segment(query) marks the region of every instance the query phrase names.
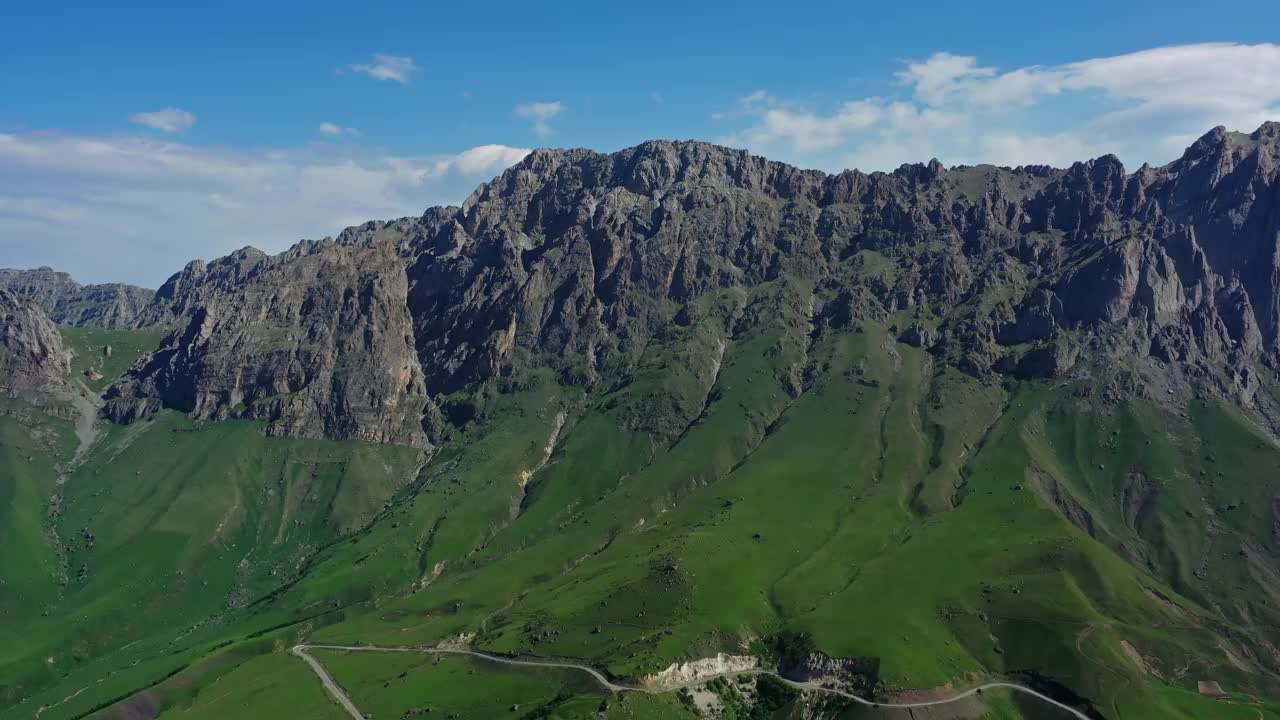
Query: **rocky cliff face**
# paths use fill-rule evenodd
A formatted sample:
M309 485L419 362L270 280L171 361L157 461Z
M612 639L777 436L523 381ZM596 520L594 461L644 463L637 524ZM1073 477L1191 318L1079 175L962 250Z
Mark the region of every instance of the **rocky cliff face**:
M1212 130L1174 164L1129 175L1112 156L1066 169L906 166L891 174L842 173L833 177L698 143L651 143L609 156L582 151L540 151L475 193L454 221L416 260L414 304L424 365L433 385L448 390L497 370L514 347L540 353L580 353L597 360L597 351L669 319L659 308L664 301L684 306L712 289L757 284L787 272L815 283L818 316L839 322L857 296L856 314L883 318L910 307L939 331L916 326L906 340L935 345L938 353L977 373L995 369L1033 376L1061 374L1075 364L1084 335L1111 324L1127 326L1111 347L1183 366L1247 400L1256 387L1255 364L1277 351L1277 212L1278 123L1248 135ZM857 267L870 256L892 260L888 272L868 273Z
M799 169L737 151L698 142L652 142L609 155L583 150L538 150L472 195L461 208L434 208L421 217L351 228L336 240L303 243L276 257L247 249L208 264L193 263L163 286L137 322L175 322L182 328L112 393L111 412L124 420L162 404L209 417L240 415L267 418L274 432L426 444L438 423L433 398L536 363L557 366L565 382L592 384L606 373L625 379L651 336L669 323L689 323L707 295L790 277L814 290L805 308L815 332L839 331L869 320L898 325L902 338L971 373L1005 372L1024 377L1055 377L1089 362L1111 364L1118 357L1152 385L1171 372L1249 403L1280 348L1280 124L1270 123L1247 135L1214 129L1168 166L1127 173L1114 156L1078 163L1070 168L910 165L891 173L825 173Z
M126 421L142 416L161 405L185 410L195 416L219 419L234 416L265 419L272 434L353 439L420 446L428 445L424 424L432 415L414 345L413 326L407 308L408 287L405 232L417 226L416 220L398 224L370 224L368 238L353 231L338 239L304 244L273 258L250 248L209 264L193 263L164 285L144 317L179 324L151 357L107 394L106 413L115 420Z
M117 329L134 327L142 310L152 301L152 290L118 283L91 285L81 285L65 273L43 267L31 270L0 269L0 287L16 294L30 296L38 303L53 322L66 325Z
M7 395L36 400L65 394L69 357L55 326L33 299L0 289L0 391Z
M989 258L1015 244L1022 229L1022 204L1049 182L1052 170L968 168L949 173L937 165L906 167L892 175L850 172L829 176L704 143L651 142L610 156L584 151L538 151L472 195L452 223L419 255L411 274L418 281L411 297L425 369L433 388L449 390L498 371L515 350L584 358L590 375L610 356L642 345L654 328L672 320L671 305L687 307L709 292L767 282L786 274L815 284L815 314L846 317L857 295L857 313L881 317L929 298L936 313L950 312L969 294L974 281L973 257ZM876 276L861 272L863 250L894 259L894 272Z

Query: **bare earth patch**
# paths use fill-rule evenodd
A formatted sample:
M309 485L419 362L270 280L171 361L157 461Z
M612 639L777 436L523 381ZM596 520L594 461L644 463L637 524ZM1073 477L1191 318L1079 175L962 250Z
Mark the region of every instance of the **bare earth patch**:
M456 649L454 650L468 649L475 637L475 633L460 633L460 634L447 638L438 643L436 647L440 649Z
M1253 673L1259 670L1251 663L1242 658L1234 652L1230 648L1225 640L1219 638L1217 644L1219 648L1234 667L1246 673Z
M1210 680L1202 680L1197 682L1197 688L1201 695L1218 699L1224 699L1230 697L1223 689L1218 682Z
M1092 537L1097 537L1097 529L1091 514L1073 495L1059 484L1056 478L1042 471L1033 468L1026 471L1026 480L1043 502L1079 529Z
M1159 678L1163 677L1130 642L1126 640L1120 640L1121 650L1132 663L1146 674Z
M664 670L644 678L641 683L647 688L658 690L675 687L706 679L722 674L756 669L759 665L757 658L750 656L738 656L721 653L714 657L695 660L683 663L674 663Z

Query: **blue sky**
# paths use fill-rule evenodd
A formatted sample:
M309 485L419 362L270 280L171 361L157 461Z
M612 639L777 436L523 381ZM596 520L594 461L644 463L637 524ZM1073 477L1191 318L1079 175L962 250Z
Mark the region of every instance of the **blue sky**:
M908 161L1062 163L1112 151L1130 165L1169 162L1192 138L1218 123L1246 131L1280 111L1280 2L1240 2L1219 13L1198 4L1087 1L1066 3L501 3L221 3L212 8L183 3L28 3L6 9L0 65L0 266L53 265L87 281L123 280L154 286L192 257L213 257L249 243L276 252L303 237L322 237L365 219L415 214L434 203L455 202L535 146L585 146L608 152L654 137L718 141L812 168L886 170Z

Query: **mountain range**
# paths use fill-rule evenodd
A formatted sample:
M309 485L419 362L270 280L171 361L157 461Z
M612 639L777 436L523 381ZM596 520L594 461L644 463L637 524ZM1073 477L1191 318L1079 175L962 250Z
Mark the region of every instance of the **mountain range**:
M538 149L454 207L359 226L270 255L252 248L188 265L153 292L126 285L81 285L51 270L0 270L0 371L5 379L0 451L12 471L2 542L32 559L0 570L9 598L0 602L0 701L18 717L200 717L222 681L245 717L270 717L272 704L311 689L318 718L335 711L300 661L272 651L294 641L387 645L451 642L510 656L577 659L616 678L650 682L667 666L725 654L886 699L1012 677L1094 717L1280 717L1280 544L1280 122L1247 134L1213 128L1171 164L1128 171L1111 155L1061 168L906 165L891 173L813 172L708 143L653 141L616 153ZM793 688L702 686L685 701L616 699L552 678L530 717L873 717ZM431 669L397 660L355 661L332 650L338 680L373 717L412 716L429 707L396 682ZM947 707L951 717L1054 717L1036 699L995 696ZM481 718L495 709L470 696L446 711ZM248 686L264 673L279 680L267 690ZM1231 706L1211 698L1217 686L1235 695Z

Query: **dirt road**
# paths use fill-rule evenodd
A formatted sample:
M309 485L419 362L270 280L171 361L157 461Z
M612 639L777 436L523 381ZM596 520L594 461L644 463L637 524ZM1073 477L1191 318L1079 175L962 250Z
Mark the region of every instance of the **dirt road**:
M292 653L308 663L327 689L354 720L366 720L355 705L315 658L306 652L312 649L320 649L356 652L415 653L469 656L504 665L576 670L588 674L597 684L613 692L638 692L650 694L664 694L704 684L714 679L745 676L768 675L794 688L838 696L866 706L890 709L908 709L944 705L964 699L989 689L1006 689L1026 694L1059 708L1081 720L1091 720L1088 716L1077 710L1025 686L1006 682L989 682L940 700L910 703L875 702L841 690L788 680L771 671L757 669L720 673L694 681L660 689L615 684L598 671L587 666L564 662L514 659L464 649L300 644L292 649Z

